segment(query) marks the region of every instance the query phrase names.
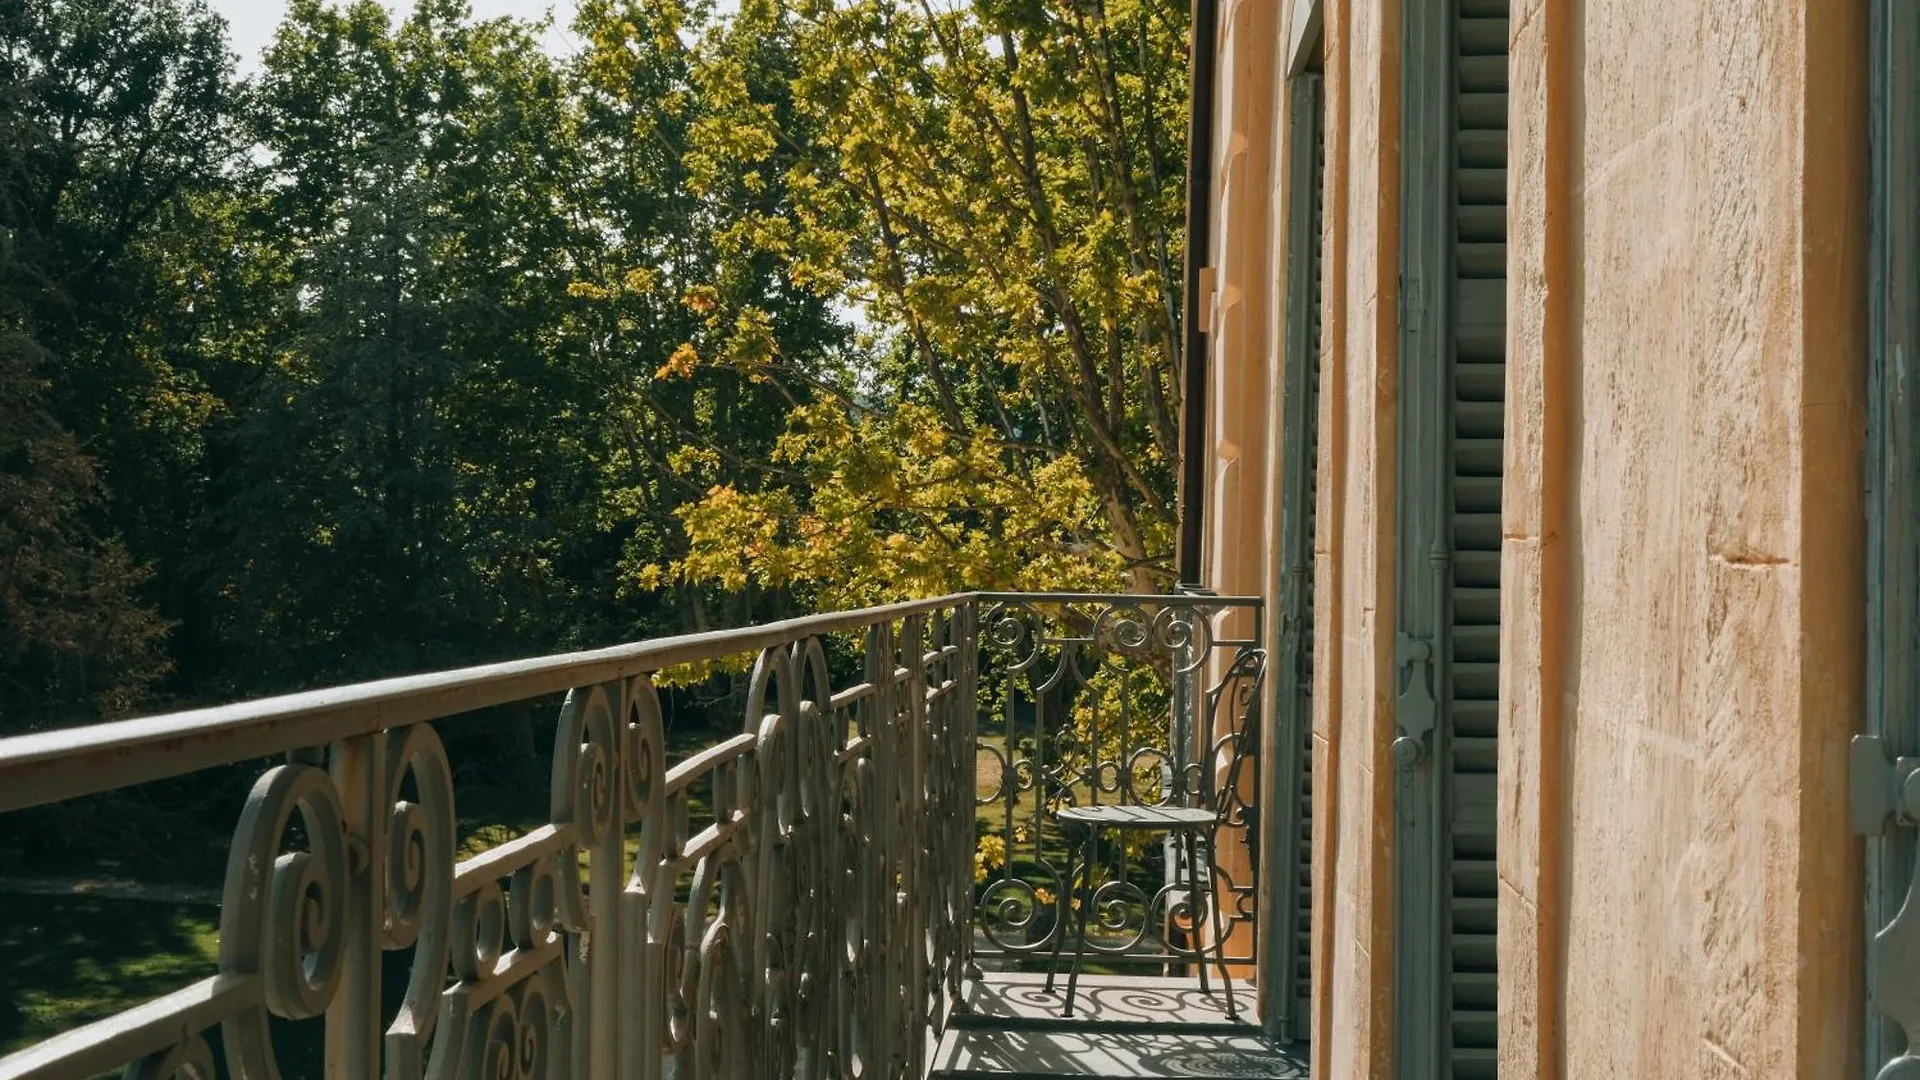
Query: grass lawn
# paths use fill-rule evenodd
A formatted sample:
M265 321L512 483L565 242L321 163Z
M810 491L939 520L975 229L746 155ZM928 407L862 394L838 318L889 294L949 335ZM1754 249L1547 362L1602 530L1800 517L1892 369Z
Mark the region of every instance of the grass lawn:
M0 893L0 952L8 961L0 966L0 1050L9 1052L80 1025L132 1007L214 974L217 964L217 908L205 905L78 896L36 896Z
M116 1014L215 974L217 967L218 907L202 903L0 893L0 953L9 961L0 967L0 1054L13 1052L84 1024ZM284 1080L318 1080L323 1070L324 1020L287 1022L271 1021L276 1054ZM383 1005L389 1018L405 988L411 953L389 953L383 974ZM218 1026L203 1033L218 1058L222 1053Z

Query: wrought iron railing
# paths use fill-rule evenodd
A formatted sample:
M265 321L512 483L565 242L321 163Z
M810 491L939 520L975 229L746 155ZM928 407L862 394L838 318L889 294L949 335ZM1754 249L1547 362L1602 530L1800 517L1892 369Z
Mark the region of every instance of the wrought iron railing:
M144 1080L280 1077L895 1077L918 1080L977 960L1003 964L1047 945L1068 894L1048 807L1076 799L1149 799L1191 786L1210 745L1190 706L1217 656L1254 644L1255 602L1242 599L969 594L593 651L343 687L229 706L0 740L0 832L21 813L132 787L250 766L258 772L232 831L219 913L217 971L201 981L0 1058L0 1077L86 1078L117 1070ZM460 717L558 697L544 814L487 847L462 834L446 734ZM731 660L744 671L740 732L684 752L670 752L661 673ZM1118 905L1102 899L1103 951L1180 963L1182 911L1135 935L1115 919L1151 919L1159 888L1146 879ZM1253 928L1252 846L1248 858L1217 866L1236 926ZM1158 851L1129 851L1118 881L1166 873ZM289 1024L314 1031L296 1064L286 1048ZM1008 931L1024 901L1034 934Z
M1251 692L1254 682L1233 659L1260 645L1260 607L1255 597L1092 595L983 596L977 796L980 815L975 871L980 932L977 961L983 967L1036 968L1046 964L1086 872L1096 875L1087 946L1096 964L1169 972L1192 966L1208 920L1195 920L1178 862L1183 850L1160 835L1131 834L1089 869L1077 860L1077 844L1053 819L1059 808L1088 804L1187 804L1219 798L1232 802L1211 872L1227 932L1227 960L1240 966L1257 964L1257 779L1247 776L1242 790L1216 790L1204 770L1222 771L1230 754L1223 742L1235 735L1234 718L1207 705Z
M126 1067L128 1077L213 1080L216 1042L235 1078L278 1076L270 1019L323 1018L329 1077L819 1077L921 1077L929 1044L958 998L968 945L971 794L964 768L973 741L976 607L971 597L950 598L327 691L0 741L0 810L12 810L271 755L238 816L220 909L218 974L151 1002L0 1059L0 1077L82 1077ZM548 823L456 863L455 785L436 719L564 691L552 758ZM753 657L742 731L669 766L655 671L743 654ZM405 953L411 970L400 1002L382 1002L382 966L387 952ZM858 672L836 684L827 654L858 638Z

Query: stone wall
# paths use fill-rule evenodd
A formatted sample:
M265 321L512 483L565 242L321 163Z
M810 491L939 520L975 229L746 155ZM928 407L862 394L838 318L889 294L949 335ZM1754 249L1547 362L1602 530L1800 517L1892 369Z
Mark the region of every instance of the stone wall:
M1315 539L1314 803L1313 932L1315 1074L1324 1077L1385 1076L1391 1068L1391 767L1393 626L1393 515L1398 219L1399 3L1328 0L1324 13L1326 129L1325 202L1318 535Z
M1861 846L1846 824L1846 743L1862 720L1864 626L1862 460L1865 335L1865 12L1856 2L1730 6L1719 0L1513 0L1509 174L1508 333L1500 818L1501 1075L1512 1078L1717 1076L1848 1077L1860 1075ZM1392 1076L1392 718L1400 3L1325 0L1327 142L1314 699L1314 1075L1339 1079ZM1246 37L1256 24L1286 43L1292 0L1241 0L1223 13L1209 582L1224 591L1274 593L1284 281L1284 53Z
M1864 4L1758 5L1737 14L1713 0L1522 0L1513 15L1508 451L1505 496L1501 862L1502 1068L1513 1077L1856 1076L1861 846L1846 827L1845 744L1862 717L1865 103Z

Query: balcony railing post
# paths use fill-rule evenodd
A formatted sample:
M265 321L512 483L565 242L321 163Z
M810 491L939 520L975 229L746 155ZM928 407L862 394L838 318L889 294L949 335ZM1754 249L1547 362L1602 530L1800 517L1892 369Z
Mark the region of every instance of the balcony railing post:
M961 786L959 802L964 820L960 826L961 840L954 853L958 910L961 914L959 928L959 959L966 978L978 980L983 974L976 961L972 904L972 873L975 848L977 844L974 807L976 794L975 774L978 758L978 722L980 707L979 689L981 608L978 599L968 599L959 610L962 614L959 674L961 699L958 708L962 727L956 767ZM966 1012L966 993L963 987L956 1008Z
M929 882L926 838L932 835L926 754L928 717L926 657L929 647L926 616L915 615L903 620L901 654L905 669L900 719L904 726L901 748L904 752L905 814L902 821L910 829L898 848L902 873L900 954L904 968L905 1010L890 1030L904 1041L905 1075L916 1078L925 1074L925 1045L917 1021L926 1008L929 997L924 959L925 903Z
M386 907L387 835L393 808L387 801L382 737L362 734L333 743L329 769L341 799L348 865L347 895L343 897L345 943L341 984L328 1008L325 1021L325 1070L328 1080L359 1080L379 1074L383 936L382 931Z
M679 824L679 802L669 803L665 793L664 722L650 672L636 677L629 684L631 699L622 733L625 816L640 823L640 836L631 880L621 892L623 933L620 948L621 1001L631 1004L619 1025L619 1074L639 1080L660 1080L669 1042L668 1013L677 988L667 984L669 938L677 873L669 849L676 851L683 838Z
M853 1052L865 1062L884 1070L894 1068L894 1029L899 1019L897 967L900 945L894 931L896 898L893 832L903 805L898 797L901 770L880 765L898 760L899 710L898 645L890 621L872 626L867 640L866 683L875 689L862 705L864 734L869 738L868 751L856 766L858 771L856 816L853 825L861 850L858 863L859 917L855 933L858 943L858 957L852 980L848 1018Z
M620 737L623 733L626 691L620 681L569 691L556 730L551 783L551 821L556 827L574 830L574 847L556 858L542 858L538 876L532 868L515 874L516 910L533 904L533 883L546 872L555 872L563 898L564 982L571 1006L564 1002L542 1003L559 1011L570 1056L580 1074L595 1080L613 1080L617 1048L619 901L623 835ZM588 855L591 887L581 905L582 884L576 851ZM519 926L517 932L535 937L532 926Z

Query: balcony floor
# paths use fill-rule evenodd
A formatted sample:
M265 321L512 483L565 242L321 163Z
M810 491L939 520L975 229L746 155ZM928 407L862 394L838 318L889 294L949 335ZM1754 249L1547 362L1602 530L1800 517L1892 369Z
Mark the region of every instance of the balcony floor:
M1211 996L1201 994L1196 979L1087 975L1081 977L1074 1018L1059 1017L1064 994L1064 975L1051 995L1043 990L1043 974L989 973L984 981L970 983L967 1012L957 1017L938 1048L930 1076L954 1080L1079 1077L1130 1080L1137 1078L1178 1077L1204 1080L1255 1077L1289 1080L1308 1077L1305 1049L1275 1045L1251 1022L1252 988L1236 984L1235 992L1244 1011L1239 1021L1228 1021L1217 982Z

